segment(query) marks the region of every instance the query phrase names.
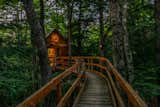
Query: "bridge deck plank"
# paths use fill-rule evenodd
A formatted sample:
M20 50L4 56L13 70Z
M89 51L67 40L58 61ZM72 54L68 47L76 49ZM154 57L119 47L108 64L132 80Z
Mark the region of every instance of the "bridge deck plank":
M84 90L84 91L81 96L77 105L77 107L113 107L112 104L112 100L110 95L109 90L105 81L105 80L96 75L92 73L86 73L87 78L88 78L85 89Z

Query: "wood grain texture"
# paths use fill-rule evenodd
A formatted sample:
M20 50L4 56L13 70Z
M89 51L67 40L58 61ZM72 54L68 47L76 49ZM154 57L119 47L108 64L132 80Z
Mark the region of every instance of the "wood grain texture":
M83 93L82 92L82 96L81 96L77 105L77 107L113 107L112 104L112 100L109 92L108 87L105 81L106 80L104 80L98 76L92 73L86 72L86 75L88 79L87 80L86 86Z

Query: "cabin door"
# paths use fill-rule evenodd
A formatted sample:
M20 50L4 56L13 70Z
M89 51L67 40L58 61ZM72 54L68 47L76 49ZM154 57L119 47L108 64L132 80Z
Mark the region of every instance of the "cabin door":
M55 62L56 54L56 49L54 48L48 48L48 55L49 61L51 66L55 66Z

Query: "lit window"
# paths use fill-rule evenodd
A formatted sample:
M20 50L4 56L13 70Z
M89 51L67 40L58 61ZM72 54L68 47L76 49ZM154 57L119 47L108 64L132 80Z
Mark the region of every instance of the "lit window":
M57 43L58 41L59 43L59 39L58 34L55 33L52 37L52 41Z

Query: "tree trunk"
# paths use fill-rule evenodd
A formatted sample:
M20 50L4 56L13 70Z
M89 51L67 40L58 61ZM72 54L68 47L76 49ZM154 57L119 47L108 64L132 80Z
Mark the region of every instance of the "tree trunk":
M42 84L44 84L48 81L51 74L51 69L49 65L48 55L47 54L47 50L44 38L43 38L44 36L42 27L38 19L37 19L34 7L33 0L22 0L23 4L24 4L24 8L26 12L27 17L29 25L30 25L31 33L31 40L33 47L37 50L39 59L40 69L41 76L42 80Z
M159 66L160 64L160 0L155 0L155 14L156 28L155 26L156 30L155 28L157 37L156 48L156 61Z
M77 40L78 50L78 54L81 55L82 54L81 50L82 52L82 38L81 25L81 21L82 17L81 19L82 15L82 1L80 0L79 3L79 17L78 22L79 26L78 31L79 34Z
M124 56L123 41L123 33L124 35L121 22L119 12L119 8L118 1L116 0L110 0L110 17L112 30L113 34L112 41L112 47L113 61L114 65L119 71L122 75L126 77L124 70L125 72L125 60Z
M68 10L67 14L68 26L67 24L68 35L67 33L68 39L68 49L69 61L69 65L72 63L70 62L71 60L72 53L71 55L72 51L71 47L72 43L71 37L72 33L72 24L71 26L72 22L72 16L73 6L73 2L71 1L70 3L68 0L67 5L67 12Z
M104 37L104 29L103 16L103 0L100 0L99 3L99 26L100 34L99 39L100 37L99 46L100 52L100 56L104 56L106 54L104 53L105 47L105 42L103 41L106 41L102 39L104 39L103 35Z
M45 19L44 14L44 1L43 0L39 0L40 4L39 3L40 7L40 23L42 27L44 35L44 39L45 37L45 33L44 20Z
M127 72L126 70L127 76L127 80L131 83L133 81L134 77L134 69L133 64L132 53L130 49L129 42L129 36L127 28L127 20L128 12L127 14L128 6L128 0L123 0L123 4L122 17L122 23L124 31L124 36L123 34L124 38L123 36L124 42L123 40L124 46L124 50L125 58L126 66L127 70L126 68Z
M127 28L127 0L123 0L123 7L121 11L119 5L118 0L110 0L110 11L111 25L113 34L112 43L113 61L113 62L115 66L126 79L131 83L133 80L133 69L132 58L132 54L129 47L128 33ZM122 16L120 16L120 12L122 12Z
M157 40L156 43L156 63L158 68L160 65L160 0L155 0L155 20L156 24L155 28ZM160 69L158 69L157 72L158 77L160 77ZM160 78L158 78L158 84L160 84ZM160 96L158 96L158 101L160 101ZM158 102L159 104L160 106L160 102Z

